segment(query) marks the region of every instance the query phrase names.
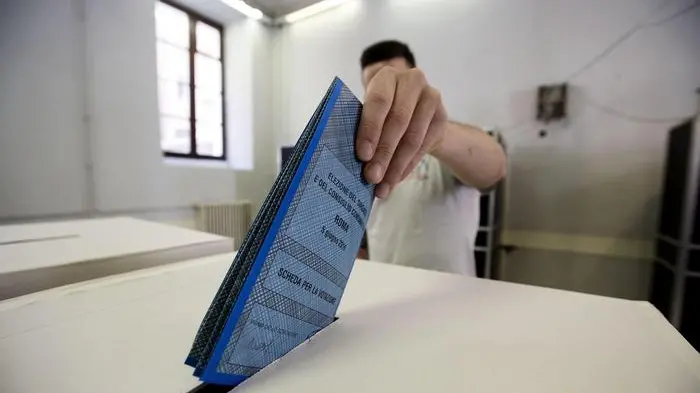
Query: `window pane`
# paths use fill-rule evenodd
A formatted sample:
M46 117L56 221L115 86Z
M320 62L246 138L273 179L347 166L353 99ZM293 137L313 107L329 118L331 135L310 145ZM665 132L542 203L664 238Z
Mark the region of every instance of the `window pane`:
M185 119L190 119L190 99L189 84L160 79L159 82L159 98L160 112L166 114Z
M190 153L191 148L190 139L190 124L189 120L184 120L165 116L161 116L161 144L162 150L169 152L182 153Z
M189 52L166 43L158 42L157 47L158 76L161 78L189 83L190 78L189 63Z
M156 30L156 37L160 39L185 48L189 48L189 18L186 13L159 1L157 1L155 10Z
M199 87L203 87L213 91L222 92L222 83L221 62L199 54L195 54L195 84Z
M223 122L222 107L222 95L218 92L213 92L209 90L198 88L195 93L196 103L196 116L197 120L217 124Z
M197 51L218 59L220 58L221 41L220 32L219 30L211 26L201 22L197 22L196 29L196 41Z
M196 146L197 154L202 155L218 157L223 156L223 128L221 124L199 121L196 123L197 131L197 144Z

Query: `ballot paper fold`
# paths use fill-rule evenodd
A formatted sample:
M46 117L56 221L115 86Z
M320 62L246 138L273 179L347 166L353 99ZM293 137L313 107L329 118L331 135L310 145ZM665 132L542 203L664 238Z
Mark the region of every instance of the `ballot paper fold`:
M362 165L355 156L355 138L360 118L362 105L340 79L335 78L300 137L291 156L280 173L254 221L202 322L186 361L202 381L218 384L236 385L276 360L333 322L353 265L372 205L374 187L362 180Z

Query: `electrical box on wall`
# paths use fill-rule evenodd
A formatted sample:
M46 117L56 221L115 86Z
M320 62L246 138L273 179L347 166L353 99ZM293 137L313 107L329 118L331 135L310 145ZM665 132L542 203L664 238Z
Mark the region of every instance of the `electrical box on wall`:
M538 89L537 120L547 123L551 121L562 120L566 117L567 111L567 84L548 85L542 85Z

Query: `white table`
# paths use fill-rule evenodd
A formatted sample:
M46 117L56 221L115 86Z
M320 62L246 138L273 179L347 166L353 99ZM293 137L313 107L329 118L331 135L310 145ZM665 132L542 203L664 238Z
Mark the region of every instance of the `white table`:
M635 392L700 392L700 356L649 304L448 275L358 260L343 299L338 321L234 390L255 393L290 392L321 393L334 392L546 392ZM0 303L0 391L13 393L56 392L140 392L161 393L186 392L199 384L183 361L201 319L232 259L226 255L167 265L59 288Z
M0 226L0 300L14 297L37 291L105 276L163 264L232 251L233 239L158 223L124 217L111 218Z

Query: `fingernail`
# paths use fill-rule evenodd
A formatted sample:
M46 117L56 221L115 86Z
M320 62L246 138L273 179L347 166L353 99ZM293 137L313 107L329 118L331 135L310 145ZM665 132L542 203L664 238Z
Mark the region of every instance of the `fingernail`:
M373 149L371 144L368 142L361 142L358 146L357 150L358 158L362 161L369 161L372 157L373 153Z
M365 173L366 180L370 183L375 184L379 183L381 181L383 173L382 172L382 168L379 164L373 163L366 168Z
M379 184L376 188L376 196L381 199L387 198L390 192L391 188L389 185L385 184Z

